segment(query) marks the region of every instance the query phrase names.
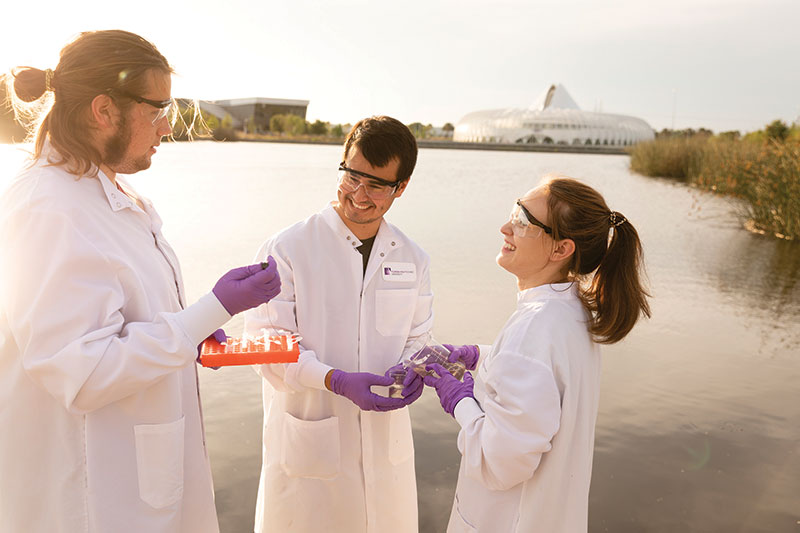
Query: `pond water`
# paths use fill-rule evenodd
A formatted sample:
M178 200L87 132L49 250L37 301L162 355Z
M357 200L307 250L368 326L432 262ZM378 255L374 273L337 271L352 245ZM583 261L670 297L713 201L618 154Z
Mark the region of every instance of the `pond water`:
M422 149L410 186L386 216L431 254L436 336L441 342L490 344L516 305L516 280L493 262L503 242L499 230L515 200L547 172L558 172L583 180L603 192L610 206L632 220L643 240L652 296L653 319L642 323L622 343L603 348L603 376L590 503L590 532L759 531L800 532L800 243L781 241L743 231L735 203L671 181L643 177L629 172L627 156ZM323 208L335 195L336 168L342 153L338 146L197 142L161 145L150 170L130 178L134 186L154 201L165 222L165 233L181 259L190 301L207 292L226 269L250 262L260 244L273 233ZM261 406L259 377L249 368L227 368L216 372L201 368L200 376L206 426L222 532L251 532L260 465ZM457 424L440 409L436 395L428 390L411 408L415 441L421 533L445 531L458 471ZM8 179L20 157L15 148L0 145L0 179ZM235 317L226 327L229 334L239 334L242 322Z

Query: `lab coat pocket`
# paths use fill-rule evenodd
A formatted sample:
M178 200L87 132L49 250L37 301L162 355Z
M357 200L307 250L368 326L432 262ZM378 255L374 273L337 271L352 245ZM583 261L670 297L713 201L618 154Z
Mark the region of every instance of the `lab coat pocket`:
M134 425L138 479L140 498L153 507L159 509L174 504L182 498L184 485L184 435L185 421L183 417L174 422L161 424Z
M336 477L340 470L340 442L338 416L316 421L301 420L285 412L282 439L281 466L287 476L328 480Z
M396 466L409 460L413 455L413 440L409 414L407 409L399 409L388 413L389 419L389 459L392 464Z
M415 310L415 306L418 292L416 288L408 289L380 289L375 291L376 299L376 329L382 336L407 336L410 329Z

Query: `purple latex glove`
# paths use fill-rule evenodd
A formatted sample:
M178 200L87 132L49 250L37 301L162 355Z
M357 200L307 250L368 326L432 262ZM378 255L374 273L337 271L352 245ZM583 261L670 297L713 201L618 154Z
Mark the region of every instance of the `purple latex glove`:
M212 339L212 338L221 344L225 343L227 340L227 336L223 329L217 329L213 334L209 336L206 340ZM197 348L198 355L196 361L200 364L200 355L203 343L200 343ZM214 370L217 370L222 367L208 367Z
M389 411L407 406L407 399L388 398L371 392L370 387L374 385L387 387L395 382L393 378L364 372L345 372L336 368L331 374L330 387L333 392L346 397L363 410L372 411Z
M467 370L475 370L479 359L480 353L479 347L475 345L464 345L456 347L449 344L442 344L451 352L448 358L448 362L455 362L461 360L465 365Z
M267 263L261 263L238 268L231 270L221 277L214 287L212 291L228 312L233 315L267 302L276 296L280 291L281 284L275 261L269 255Z
M395 374L400 373L404 373L402 396L405 404L409 405L418 399L421 395L424 388L424 384L421 376L412 370L406 368L401 364L397 364L387 370L385 376L390 377L394 381Z
M473 390L474 382L470 372L465 372L463 379L463 383L459 381L443 367L438 364L431 364L426 366L427 370L435 372L439 377L432 375L425 376L423 380L425 384L435 388L441 404L444 410L452 416L454 416L454 410L459 401L467 397L474 398Z

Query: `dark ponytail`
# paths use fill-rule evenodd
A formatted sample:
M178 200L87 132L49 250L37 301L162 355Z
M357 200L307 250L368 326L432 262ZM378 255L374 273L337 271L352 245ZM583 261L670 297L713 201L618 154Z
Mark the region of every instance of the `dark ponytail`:
M581 283L581 299L591 315L590 331L596 342L610 344L620 341L629 333L642 315L650 318L651 312L646 298L650 296L642 282L644 268L642 248L638 233L630 221L620 213L610 210L602 196L594 189L573 179L557 177L543 184L547 191L553 238L557 240L568 238L575 242L575 252L566 273L572 279Z

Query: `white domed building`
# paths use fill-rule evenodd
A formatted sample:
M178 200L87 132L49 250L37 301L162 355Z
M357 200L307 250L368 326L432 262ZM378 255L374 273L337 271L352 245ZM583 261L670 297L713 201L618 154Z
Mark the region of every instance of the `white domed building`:
M643 141L653 140L655 136L654 130L643 120L632 116L582 111L562 85L552 85L527 109L504 109L479 111L468 114L459 121L455 128L453 140L457 142L582 145L601 146L627 146Z

